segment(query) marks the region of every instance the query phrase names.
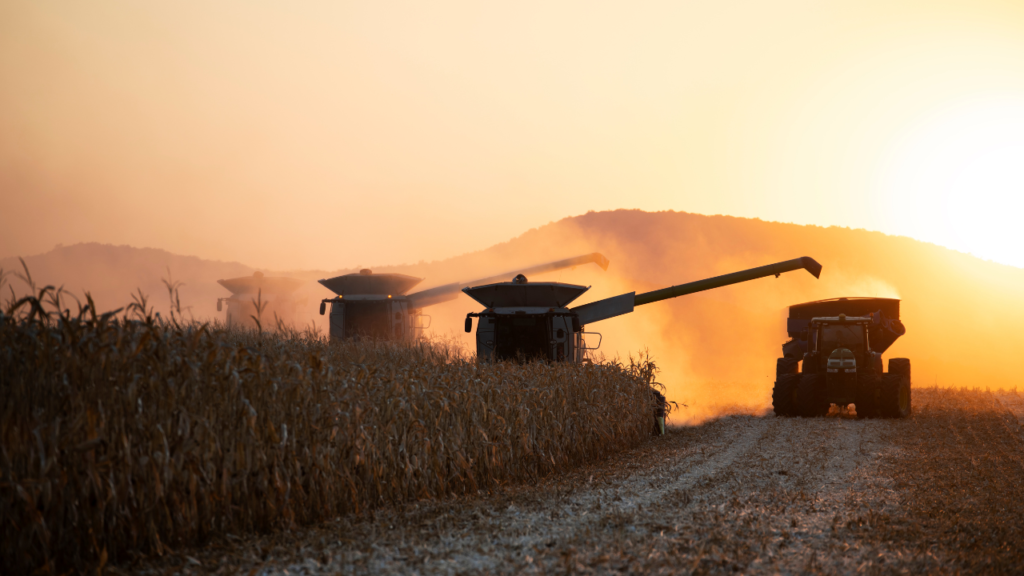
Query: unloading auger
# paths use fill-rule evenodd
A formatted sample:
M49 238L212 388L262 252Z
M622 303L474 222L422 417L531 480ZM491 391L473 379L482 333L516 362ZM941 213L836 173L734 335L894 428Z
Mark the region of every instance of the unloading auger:
M479 318L476 336L478 357L485 360L526 359L540 358L555 361L582 361L587 348L584 339L586 325L632 312L636 307L685 295L802 269L818 278L823 267L809 256L639 294L631 292L572 308L567 306L590 288L585 286L553 282L528 282L523 274L510 281L467 287L461 290L485 307L485 311L467 314L465 332L472 332L472 317Z

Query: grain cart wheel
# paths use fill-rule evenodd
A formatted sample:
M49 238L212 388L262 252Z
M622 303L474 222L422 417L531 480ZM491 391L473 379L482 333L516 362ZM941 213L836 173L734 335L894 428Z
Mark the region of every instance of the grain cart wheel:
M884 376L880 375L872 375L861 380L856 391L855 403L857 418L860 419L877 417L882 395L881 389Z
M806 417L818 417L825 416L828 412L830 404L827 400L823 374L804 374L800 377L798 394L799 406L799 415Z
M911 376L911 367L910 360L905 358L891 358L889 362L889 375L898 376L902 381L898 384L891 384L892 389L883 389L883 394L887 393L894 396L890 400L890 410L885 411L884 415L888 417L897 417L901 418L909 416L912 411Z
M909 381L911 378L911 371L910 360L905 358L893 358L889 360L889 374L899 374L906 377Z
M798 406L798 384L800 380L800 374L789 374L778 377L775 383L772 396L774 412L778 416L788 417L799 415Z
M883 376L881 390L881 399L879 411L882 416L889 418L905 418L911 414L911 392L910 379L901 373L895 373L891 372Z
M777 380L780 376L797 374L798 370L799 360L792 358L784 358L786 357L777 359L777 370L776 368Z

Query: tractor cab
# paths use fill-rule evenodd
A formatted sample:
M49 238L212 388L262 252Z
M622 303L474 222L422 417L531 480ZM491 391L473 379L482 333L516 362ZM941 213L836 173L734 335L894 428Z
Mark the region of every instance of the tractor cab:
M872 322L872 317L852 317L841 314L835 317L818 317L811 320L808 326L809 352L805 357L805 362L813 357L819 365L818 367L824 369L835 351L847 350L838 357L846 359L852 358L859 364L866 362L872 351L870 345L868 329Z
M825 318L815 319L811 326L817 324L818 328L816 342L816 347L819 352L828 354L839 348L845 348L861 357L869 348L867 329L870 318L850 318L842 316L836 318Z
M870 351L869 328L872 322L872 317L849 317L843 314L833 317L823 317L813 318L808 325L808 331L810 350L804 357L804 372L824 374L826 394L832 403L843 405L856 402L858 373L871 371L877 368L877 373L881 373L881 356Z

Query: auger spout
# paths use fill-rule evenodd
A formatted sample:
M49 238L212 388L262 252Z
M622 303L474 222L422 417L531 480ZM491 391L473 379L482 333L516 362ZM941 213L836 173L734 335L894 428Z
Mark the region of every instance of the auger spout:
M805 269L817 278L821 275L822 266L809 256L795 259L666 288L636 295L632 292L586 304L573 309L577 314L581 324L588 324L633 312L634 307L698 292L726 286L769 276L777 276L783 273L801 269Z
M739 283L769 276L777 276L783 273L801 269L805 269L816 278L820 277L822 266L809 256L777 263L670 287L636 295L634 299L634 307L673 298L680 296Z
M467 287L462 290L484 307L483 311L466 315L466 332L472 331L472 319L478 318L476 337L478 358L489 360L541 358L548 360L583 362L585 351L597 349L586 345L583 329L585 325L633 312L635 307L684 295L801 269L819 278L822 266L811 258L804 257L787 261L670 287L637 295L631 292L570 308L570 304L588 290L588 286L551 282L529 282L524 279Z

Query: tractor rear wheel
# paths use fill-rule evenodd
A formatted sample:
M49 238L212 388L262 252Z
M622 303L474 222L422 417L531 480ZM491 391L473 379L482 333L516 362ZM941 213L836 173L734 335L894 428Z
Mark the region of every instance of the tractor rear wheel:
M776 371L777 379L785 375L790 375L797 374L798 370L799 360L792 358L785 357L777 359L777 367Z
M883 376L873 375L865 376L858 384L855 401L857 419L872 418L879 416L878 410L881 399L881 388Z
M889 360L889 368L888 372L891 374L899 374L906 377L909 381L911 378L911 369L910 360L906 358L893 358Z
M778 416L789 417L798 415L798 385L800 378L800 374L789 374L778 377L775 383L772 396L774 412Z
M890 372L882 377L881 398L879 410L882 416L889 418L905 418L911 414L911 385L909 377L903 374Z
M830 404L827 399L824 383L824 377L820 374L803 374L800 379L798 392L799 408L800 415L806 417L819 417L824 416L829 412Z

